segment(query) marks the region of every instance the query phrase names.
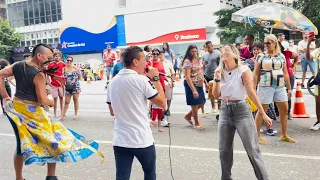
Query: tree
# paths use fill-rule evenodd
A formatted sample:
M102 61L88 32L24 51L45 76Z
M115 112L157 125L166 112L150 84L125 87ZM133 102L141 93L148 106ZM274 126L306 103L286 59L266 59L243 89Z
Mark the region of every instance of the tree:
M292 7L298 10L307 17L308 17L313 24L320 30L320 7L319 0L302 0L300 1L294 1L292 5Z
M243 7L246 7L253 4L264 2L264 0L242 0L242 3ZM270 1L272 0L268 0Z
M256 41L263 41L264 35L264 34L268 32L264 27L255 25L252 26L249 24L240 23L231 21L232 12L233 13L240 9L223 9L214 13L214 15L218 16L218 20L216 22L221 31L217 33L218 37L221 39L221 43L224 44L228 44L235 43L237 38L239 37L243 37L248 34L252 34L256 36Z
M8 59L12 48L18 45L22 37L22 35L18 33L16 33L14 28L12 28L6 20L2 20L1 22L0 20L0 58L4 58Z
M263 41L264 35L269 32L264 28L256 25L252 26L248 24L233 22L231 20L232 13L240 9L222 9L222 10L215 12L214 15L218 16L218 20L216 22L221 30L217 35L221 40L222 43L234 43L237 38L243 36L247 34L251 34L258 35L257 41ZM288 1L283 1L282 3L300 11L303 14L310 19L319 30L320 26L320 4L317 2L320 0L296 0L291 3ZM242 0L243 7L262 2L265 0ZM272 32L275 34L278 32L282 32L282 30L276 30L276 29Z

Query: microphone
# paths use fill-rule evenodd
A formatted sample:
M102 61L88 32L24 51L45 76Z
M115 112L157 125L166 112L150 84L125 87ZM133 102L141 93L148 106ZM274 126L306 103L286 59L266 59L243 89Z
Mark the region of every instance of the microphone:
M159 72L159 76L166 76L166 74ZM148 73L149 69L147 67L145 71Z

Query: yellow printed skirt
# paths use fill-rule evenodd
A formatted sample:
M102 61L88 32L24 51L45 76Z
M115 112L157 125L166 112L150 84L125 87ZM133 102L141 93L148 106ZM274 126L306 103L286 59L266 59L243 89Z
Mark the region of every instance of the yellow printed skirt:
M8 118L14 128L17 137L19 154L23 156L25 164L29 165L33 163L44 165L45 163L68 162L77 162L90 156L95 153L104 158L101 152L97 151L99 146L96 142L87 140L82 136L67 128L55 118L44 110L42 107L27 104L17 101L9 101L4 103L4 108Z

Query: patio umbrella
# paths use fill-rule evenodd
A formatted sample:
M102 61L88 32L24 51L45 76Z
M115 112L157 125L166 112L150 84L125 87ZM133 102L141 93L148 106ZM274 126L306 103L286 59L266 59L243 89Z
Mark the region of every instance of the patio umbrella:
M252 25L260 25L269 28L274 29L272 28L292 31L299 31L303 32L312 31L317 35L318 31L317 27L305 16L298 11L294 9L284 5L276 3L257 3L259 4L252 5L242 9L232 14L232 21L248 23Z

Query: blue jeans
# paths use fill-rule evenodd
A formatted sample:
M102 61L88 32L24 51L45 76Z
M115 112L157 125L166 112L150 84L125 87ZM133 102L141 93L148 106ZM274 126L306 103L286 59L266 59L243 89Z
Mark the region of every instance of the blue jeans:
M135 156L139 161L142 166L144 173L144 180L156 180L156 155L155 146L154 145L144 148L126 148L122 147L114 146L114 151L116 167L116 180L129 180L130 178L131 171L132 167L133 159Z
M252 165L257 179L260 180L267 180L268 178L265 165L262 159L261 153L258 146L257 135L256 127L254 122L250 106L246 101L240 101L233 103L222 103L220 115L218 124L219 138L219 147L221 167L222 173L221 180L232 180L232 176L231 171L233 163L233 143L234 139L235 131L237 131L240 137L247 154Z

